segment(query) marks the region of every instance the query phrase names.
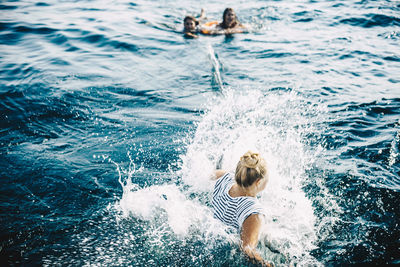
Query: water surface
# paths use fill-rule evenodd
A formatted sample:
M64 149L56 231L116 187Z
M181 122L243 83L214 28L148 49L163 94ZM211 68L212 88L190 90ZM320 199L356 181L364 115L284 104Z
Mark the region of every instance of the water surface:
M238 247L238 238L213 218L210 203L211 182L208 177L216 166L232 171L238 159L248 149L258 150L266 157L270 172L270 182L260 198L267 214L261 240L269 239L282 251L282 255L271 252L261 242L259 249L265 258L283 266L289 262L299 266L336 266L356 264L399 264L400 121L400 22L398 1L235 1L229 4L237 11L240 20L249 26L250 33L228 36L202 36L197 39L184 39L180 33L184 16L198 13L204 7L209 20L219 20L226 3L218 1L93 1L3 1L0 6L0 94L1 250L1 260L9 265L30 265L209 266L249 266Z

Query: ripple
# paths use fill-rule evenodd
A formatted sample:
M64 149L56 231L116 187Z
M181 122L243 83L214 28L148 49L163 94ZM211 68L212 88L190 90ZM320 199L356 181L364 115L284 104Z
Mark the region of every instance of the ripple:
M56 138L63 134L63 130L58 125L59 123L66 124L73 123L71 124L80 123L88 118L82 110L74 104L66 102L60 99L48 97L45 99L35 99L31 96L26 97L23 91L10 90L0 94L1 124L3 128L19 132L18 136L22 139L24 135L41 139L44 138ZM7 142L4 138L8 136L4 136L2 141ZM44 89L41 94L49 89ZM40 90L41 86L36 89Z
M0 31L8 30L9 29L13 28L16 23L10 22L0 22Z
M20 26L16 26L12 29L16 32L20 33L24 33L43 34L49 34L54 32L58 30L47 27L40 26L34 27L36 26L18 25Z
M36 68L31 64L24 63L22 64L9 64L3 65L1 66L0 75L1 79L5 80L6 81L17 81L19 82L28 81L33 77L39 74L40 70Z
M389 61L400 62L400 57L396 56L385 56L387 57L383 57L383 59Z
M110 47L114 49L125 51L134 52L139 52L140 48L136 45L132 43L124 41L110 39L110 37L106 35L102 34L85 34L87 33L83 32L80 33L85 36L83 36L78 38L78 40L83 41L83 42L97 45L99 47Z
M314 20L312 17L313 16L311 12L305 11L301 11L303 12L297 12L292 15L295 17L297 17L298 18L293 21L295 22L310 22Z
M0 5L0 10L11 10L16 9L19 7L17 6L8 5L0 4Z
M395 154L398 138L398 119L400 116L400 98L384 99L367 103L358 103L352 102L339 104L340 108L336 112L340 113L341 117L330 123L331 130L327 137L328 145L341 153L338 160L341 164L348 165L346 161L351 160L357 163L357 171L369 178L371 185L376 186L393 189L400 190L400 183L396 174L400 171L398 167L394 167L390 162L393 162L393 155ZM379 169L380 175L371 176L371 169Z
M342 19L338 22L345 24L347 24L353 26L357 26L366 28L377 27L377 26L382 27L396 26L400 26L400 18L385 15L381 14L368 14L363 17L357 17Z
M47 6L45 7L50 6L52 6L50 4L43 2L39 2L34 5L39 6Z

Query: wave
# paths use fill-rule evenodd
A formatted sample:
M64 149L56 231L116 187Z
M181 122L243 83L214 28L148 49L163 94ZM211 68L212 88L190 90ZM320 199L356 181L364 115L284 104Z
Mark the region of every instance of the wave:
M314 10L313 12L308 11L304 11L293 13L292 15L294 18L294 22L311 22L315 19L314 18L318 16L317 14L322 12L318 10Z
M109 47L113 49L137 53L142 50L139 46L127 40L122 40L118 37L103 34L80 30L74 30L70 28L64 29L57 29L41 25L42 24L32 24L9 22L2 22L0 25L0 33L1 31L0 40L3 44L10 45L14 45L26 39L28 34L41 35L47 40L55 45L64 46L67 52L81 50L79 42L93 44L99 47ZM71 35L71 32L78 33L78 36ZM152 48L159 50L163 50L160 48Z
M39 97L32 94L26 95L26 91L13 89L0 94L0 110L2 115L0 123L3 129L15 133L11 135L2 136L3 143L8 143L12 140L19 139L23 140L29 137L39 140L57 138L63 135L66 128L60 128L58 124L67 125L74 125L79 124L83 121L88 120L87 113L75 104L67 102L62 99L49 97L41 98L40 96L51 90L45 86L37 85L36 86L30 85L31 94L35 90L39 91Z
M395 17L381 14L367 14L363 16L365 17L356 17L341 19L339 22L343 24L347 24L352 26L365 27L363 28L380 27L400 26L400 18Z
M348 102L340 104L335 110L334 114L341 114L341 118L330 123L331 130L326 133L327 146L339 151L341 161L345 161L350 158L354 159L358 159L359 167L364 166L362 171L363 175L370 176L367 169L374 168L379 168L385 178L379 177L371 177L370 181L371 185L398 190L400 186L399 182L396 176L400 169L395 164L398 160L397 150L398 118L400 114L400 98L393 98L365 103Z
M18 8L18 6L8 5L0 4L0 10L13 10Z

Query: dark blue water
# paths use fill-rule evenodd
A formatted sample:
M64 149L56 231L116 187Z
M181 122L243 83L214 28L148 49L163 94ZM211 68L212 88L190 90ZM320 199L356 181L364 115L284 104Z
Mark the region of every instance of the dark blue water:
M0 259L3 264L14 266L94 265L105 266L249 266L238 247L237 236L228 232L212 218L209 198L212 184L207 177L217 165L231 171L241 154L249 149L256 149L266 157L271 175L270 182L260 200L268 212L261 239L268 238L281 250L282 255L276 255L261 244L259 248L264 257L284 267L289 261L298 266L323 266L400 264L400 5L398 1L237 1L229 3L237 12L240 20L251 28L250 33L231 36L202 36L198 39L184 39L180 33L185 14L196 14L204 7L210 20L219 20L226 3L218 1L93 1L2 1L0 5L0 171L1 175L0 230Z

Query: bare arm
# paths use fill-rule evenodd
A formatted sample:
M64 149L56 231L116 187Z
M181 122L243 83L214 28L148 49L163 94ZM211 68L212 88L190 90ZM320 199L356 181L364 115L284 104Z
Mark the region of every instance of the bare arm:
M220 170L215 170L214 177L211 177L215 180L217 180L223 176L226 172L227 171L222 170L218 169Z
M258 243L258 239L261 226L261 220L258 214L252 214L243 222L241 234L242 248L247 255L253 262L260 263L264 266L271 267L273 265L265 261L256 249Z
M247 29L243 27L237 27L235 28L223 29L219 28L211 30L209 30L208 34L213 35L231 34L238 33L243 33L247 31Z
M237 27L238 28L226 29L225 28L224 33L227 34L242 33L244 32L244 29Z
M199 37L195 34L190 32L185 32L184 35L185 37L190 38L197 38Z
M197 19L202 20L206 19L205 12L203 8L202 7L200 17Z

